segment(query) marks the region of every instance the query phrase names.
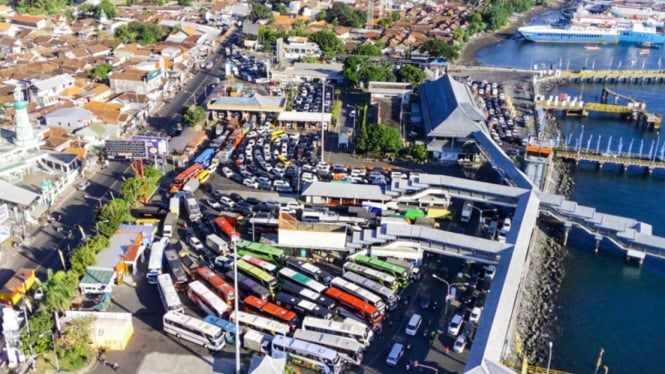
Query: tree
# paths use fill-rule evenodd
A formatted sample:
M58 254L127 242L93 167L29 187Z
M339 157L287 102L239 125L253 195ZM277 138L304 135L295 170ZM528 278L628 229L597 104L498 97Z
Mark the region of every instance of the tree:
M108 78L108 74L113 68L112 64L106 63L102 63L89 70L88 75L89 77L95 81L102 81L107 79Z
M192 0L178 0L178 5L185 7L189 7L192 6Z
M385 153L390 152L397 153L402 147L403 143L398 128L387 126L380 124L372 124L367 128L368 140L368 150Z
M367 152L368 148L368 135L366 121L366 106L362 106L356 114L356 116L361 116L361 112L363 117L360 117L360 126L358 134L356 138L356 143L355 148L357 153L363 154Z
M116 17L117 17L117 11L114 4L113 4L108 0L102 0L96 8L95 13L98 18L103 10L104 14L105 13L108 19L112 19Z
M70 284L67 280L65 271L59 271L55 273L49 268L47 271L47 281L44 292L45 296L45 299L42 305L50 312L55 312L62 313L68 310L75 295L76 291L75 285Z
M29 335L27 329L21 329L21 340L25 352L30 352L30 348L37 354L43 354L53 350L52 339L39 335L53 331L55 325L55 321L52 313L47 311L44 309L39 309L37 312L29 317L30 333Z
M207 116L207 113L203 107L193 104L184 107L182 111L183 121L190 126L195 126L199 124L205 120Z
M253 4L252 10L250 14L251 20L255 21L259 19L268 19L272 16L272 12L270 8L265 5L261 4Z
M458 51L455 47L444 41L439 39L429 39L422 44L420 48L422 52L428 53L429 56L434 57L442 57L449 61L457 59L459 55Z
M75 318L66 323L62 331L62 335L60 339L56 340L57 347L56 352L61 361L61 369L64 371L75 371L84 366L92 355L90 353L90 328L93 318Z
M381 56L382 53L381 48L374 44L364 44L359 46L355 49L354 53L358 55L371 56Z
M144 192L147 188L145 181L138 177L132 177L125 180L122 184L120 190L123 197L130 207L134 207L139 199L143 197Z
M332 23L337 23L340 25L350 27L359 28L364 26L367 19L367 12L360 10L355 10L345 4L336 1L327 13L327 20Z
M397 80L394 73L393 74L394 67L391 63L387 62L380 65L376 65L367 57L350 56L345 60L342 72L347 82L353 86L357 85L361 82L374 81L392 82Z
M421 144L412 143L410 149L410 153L412 157L418 161L424 161L427 159L428 153L427 149L425 145Z
M343 51L343 45L340 39L330 30L325 29L314 33L310 34L309 41L316 43L319 47L322 53L322 57L327 60L331 59Z
M275 11L276 11L283 15L288 13L288 8L282 3L277 3L274 7Z
M98 219L99 233L107 237L111 237L115 232L121 223L124 223L132 221L132 217L129 211L129 208L126 201L122 199L116 198L103 205L98 214Z
M425 72L421 69L413 65L406 64L401 66L397 73L397 77L398 81L411 83L415 89L420 83L421 83L425 80L426 76Z
M391 14L391 20L394 22L396 22L400 20L401 16L399 11L393 11Z
M316 20L319 21L326 20L328 17L327 11L324 9L325 10L321 10L316 16Z
M155 44L163 39L167 33L168 30L156 24L150 23L144 23L136 21L131 22L120 26L115 31L114 36L116 39L125 43L138 43L142 45L150 45Z

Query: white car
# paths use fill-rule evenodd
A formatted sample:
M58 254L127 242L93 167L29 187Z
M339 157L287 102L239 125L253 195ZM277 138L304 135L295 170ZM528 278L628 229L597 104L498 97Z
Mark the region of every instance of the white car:
M228 167L227 168L226 166L222 168L222 172L224 176L228 178L232 175L233 175L233 171Z
M318 180L318 177L312 173L310 172L303 172L301 179L303 183L312 183Z
M259 184L256 180L255 178L247 178L243 180L243 184L244 186L256 189L258 189Z
M193 236L192 235L189 239L189 243L192 247L198 251L202 251L204 247L202 243L197 237Z
M221 196L219 200L221 204L231 208L235 205L235 203L230 197L226 196Z
M463 352L466 346L467 340L466 336L462 333L456 340L453 346L453 350L454 352L459 353Z
M274 180L273 185L274 189L279 192L290 192L292 191L291 187L288 182L281 180Z
M85 191L90 185L91 184L90 181L86 180L87 181L84 181L77 186L77 189L80 191Z
M485 272L485 279L487 279L492 280L494 277L496 273L496 266L494 265L488 265Z
M482 308L478 307L474 307L472 310L471 315L470 313L469 321L476 324L478 323L482 313Z
M222 204L215 199L213 198L208 198L206 201L209 206L214 209L220 209L222 208Z
M461 329L461 327L463 323L463 316L459 314L455 314L452 318L448 326L447 330L448 334L453 336L456 337L459 333Z

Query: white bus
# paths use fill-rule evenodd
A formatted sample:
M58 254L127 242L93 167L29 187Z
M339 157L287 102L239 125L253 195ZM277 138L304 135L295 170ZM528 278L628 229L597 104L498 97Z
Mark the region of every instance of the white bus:
M343 364L339 353L331 349L315 344L284 336L278 335L273 338L272 343L272 358L281 358L286 357L289 362L315 371L320 373L331 374L338 374L342 372Z
M365 348L361 343L354 339L336 335L312 331L297 329L294 334L294 338L317 344L334 350L341 354L341 359L353 365L360 365L363 358L363 352Z
M383 299L387 305L389 310L394 310L397 306L397 297L394 292L390 288L386 287L375 281L371 280L353 272L347 272L343 273L343 278L344 278L363 287L376 294L383 298Z
M332 278L331 274L326 271L322 270L319 266L292 258L287 258L285 265L290 268L326 285L330 285L331 278Z
M376 308L378 312L382 314L385 313L386 306L381 297L360 286L345 279L341 277L336 277L332 279L331 285L349 293L359 298L368 303Z
M174 286L170 275L168 273L164 274L157 275L158 289L159 293L162 304L166 312L170 312L170 311L183 313L184 309L180 299Z
M213 351L221 351L225 344L224 332L220 327L197 318L186 315L182 313L174 312L166 312L163 318L163 325L164 331L181 339L184 339L204 347Z
M162 272L164 252L168 243L168 238L163 237L159 241L153 242L150 252L150 255L148 265L148 270L146 276L147 280L149 284L157 284L157 278Z
M236 316L238 316L238 323L243 326L249 328L263 332L272 335L287 335L291 330L288 325L271 319L240 311L237 312L233 311L230 316L230 321L235 321Z
M380 283L384 286L389 288L395 292L399 287L399 281L394 276L359 264L351 262L346 262L344 265L344 272L350 271L356 273L365 277L376 281Z
M374 332L366 325L354 321L353 323L346 320L343 322L318 318L308 317L303 318L302 329L304 330L315 331L323 333L332 334L354 339L366 347L368 347L374 336Z
M219 318L224 318L232 308L212 291L199 281L194 281L188 284L187 291L188 297L208 315L213 315Z
M318 293L324 292L328 287L317 281L309 277L290 268L284 267L280 269L278 275L283 279L288 280L295 283L310 289Z

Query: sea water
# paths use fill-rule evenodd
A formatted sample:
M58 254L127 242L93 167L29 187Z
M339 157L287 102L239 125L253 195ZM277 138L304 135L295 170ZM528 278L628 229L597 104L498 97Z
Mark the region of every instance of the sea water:
M604 349L602 365L607 365L609 373L665 373L665 261L647 259L642 266L626 264L623 257L603 247L597 256L592 253L593 241L575 232L569 240L569 253L564 263L566 273L557 301L555 331L551 339L553 343L552 368L577 373L594 373L600 350ZM604 167L601 171L592 165L582 165L573 169L575 188L570 198L582 204L595 207L598 211L631 217L653 225L654 234L665 236L665 173L646 174L637 169L623 173L616 167ZM481 50L475 58L483 65L525 68L600 69L660 69L665 56L665 49L651 49L648 56L639 56L639 47L632 45L602 46L596 51L585 49L583 45L534 44L513 38ZM663 157L665 142L665 128L658 135L655 131L629 125L625 120L611 116L593 115L587 118L558 118L562 132L560 141L573 146L578 142L594 151L627 152L632 141L631 153L638 153L641 147L643 157ZM646 101L650 112L665 113L665 85L620 84L607 86L612 90L636 99ZM602 85L572 84L554 89L552 95L562 93L581 98L586 102L598 102ZM557 18L557 11L535 18L534 23Z

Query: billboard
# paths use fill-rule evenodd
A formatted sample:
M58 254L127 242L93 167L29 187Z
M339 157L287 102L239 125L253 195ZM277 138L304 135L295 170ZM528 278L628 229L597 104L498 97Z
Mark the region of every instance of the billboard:
M141 159L147 159L148 157L146 142L142 140L105 140L105 146L107 158L111 160L118 159L126 159L130 160Z
M148 136L138 135L132 137L132 140L140 140L146 142L146 150L148 156L156 156L154 155L163 156L167 156L169 153L169 142L167 138L152 136Z

